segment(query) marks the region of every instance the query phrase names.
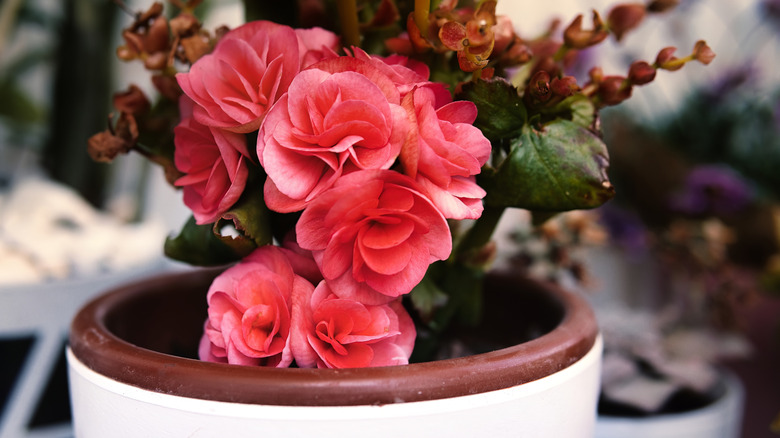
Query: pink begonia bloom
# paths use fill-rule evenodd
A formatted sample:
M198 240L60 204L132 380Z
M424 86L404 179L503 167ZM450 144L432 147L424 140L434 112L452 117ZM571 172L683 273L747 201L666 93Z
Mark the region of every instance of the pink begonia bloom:
M396 299L387 304L375 305L367 305L353 300L340 298L333 293L327 283L323 281L314 290L307 294L296 294L293 298L293 325L291 339L291 346L295 362L299 367L340 368L351 368L373 366L386 366L407 364L413 348L416 334L414 323L402 305L400 299Z
M418 87L425 87L431 90L434 94L436 108L442 106L452 101L452 97L445 84L437 82L433 82L429 81L430 70L427 65L419 61L400 55L391 55L386 57L382 57L377 55L371 55L358 48L353 49L355 58L368 61L378 68L393 81L400 93L402 100L409 92Z
M302 277L295 274L283 250L274 246L263 246L253 252L239 263L226 270L215 279L209 289L207 299L209 305L205 333L207 340L202 340L199 353L202 360L222 361L233 364L288 367L293 359L289 342L291 326L291 314L292 296L296 294L308 295L312 293L314 286Z
M267 21L254 21L245 24L227 33L217 44L212 53L205 55L193 64L189 72L176 74L176 78L184 93L195 101L194 118L199 122L208 126L218 127L236 132L245 133L257 130L266 112L284 93L295 75L311 63L331 55L337 47L338 38L330 32L319 28L297 31L290 27Z
M317 284L324 279L315 261L311 252L300 247L296 241L294 229L283 240L281 249L284 252L291 264L295 273L303 277L311 283Z
M295 29L299 42L299 55L301 62L301 69L304 69L322 60L334 57L339 57L336 51L340 45L340 39L336 34L321 28L316 27L307 29Z
M348 174L339 179L332 188L322 193L309 204L300 217L296 229L299 246L311 250L323 276L335 294L342 298L355 300L368 304L386 303L409 291L422 280L431 262L448 258L452 248L450 231L445 218L411 178L397 172L388 170L367 170Z
M329 187L344 174L363 169L387 169L395 162L407 134L407 116L400 104L400 94L393 82L370 62L344 56L325 60L298 74L289 87L288 91L268 113L258 135L257 149L258 157L268 176L264 189L265 201L270 209L279 212L290 212L299 210Z
M423 187L437 207L441 210L445 217L452 219L475 219L480 217L483 210L482 199L486 193L474 180L489 157L492 146L479 129L472 125L477 115L476 105L468 101L455 101L439 107L440 97L436 91L427 87L418 87L404 98L403 105L407 111L412 122L412 134L403 149L400 157L405 173L413 178Z
M230 208L240 197L245 187L248 174L246 162L248 154L245 136L200 124L191 117L192 101L183 95L180 99L180 109L183 119L174 129L174 140L175 146L174 161L177 169L186 175L177 180L174 184L183 188L183 199L186 206L191 209L198 224L205 224L214 222Z

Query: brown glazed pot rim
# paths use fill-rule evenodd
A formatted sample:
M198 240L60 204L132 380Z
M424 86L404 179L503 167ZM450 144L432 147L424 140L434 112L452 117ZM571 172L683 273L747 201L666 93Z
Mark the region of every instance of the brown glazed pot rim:
M548 283L531 281L532 286L543 289L562 305L564 313L561 322L549 332L533 340L491 352L458 358L396 366L352 369L311 369L250 367L206 362L169 355L136 346L118 337L105 326L106 315L137 297L174 288L186 288L209 283L214 273L196 271L162 275L122 286L96 298L82 308L73 320L70 336L70 348L78 359L95 372L124 383L156 392L208 400L255 404L295 406L331 406L370 405L440 399L480 393L507 388L543 378L572 365L590 351L598 334L597 323L588 303L581 297Z

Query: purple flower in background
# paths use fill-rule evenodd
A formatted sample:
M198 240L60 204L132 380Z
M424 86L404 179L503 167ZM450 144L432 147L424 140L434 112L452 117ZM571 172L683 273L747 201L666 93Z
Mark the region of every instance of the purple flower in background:
M670 200L670 205L673 210L694 215L728 215L738 212L744 208L753 200L754 194L748 182L732 169L723 165L701 165L693 169L688 175L681 191L673 195Z
M645 251L648 247L646 227L640 218L635 212L618 207L612 204L606 204L598 209L600 222L608 231L611 241L624 249L630 254L639 254Z

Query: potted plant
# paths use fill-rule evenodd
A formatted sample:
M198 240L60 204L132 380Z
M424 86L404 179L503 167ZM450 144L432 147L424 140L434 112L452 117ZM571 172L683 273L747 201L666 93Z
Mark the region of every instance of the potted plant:
M612 317L612 329L602 323L605 335L605 357L600 426L604 425L605 437L628 433L626 427L651 430L660 427L683 429L680 424L689 422L684 436L730 436L766 434L777 407L761 394L766 380L774 377L760 370L771 366L775 343L769 340L777 329L777 316L755 317L776 305L778 241L776 175L764 169L777 161L776 91L761 91L760 70L740 68L728 71L710 86L700 88L687 95L677 111L664 115L655 124L640 128L636 122L624 116L606 123L615 127L608 141L616 171L612 174L626 191L609 206L599 209L615 251L623 260L632 260L649 274L641 285L623 282L622 300L632 308L631 326L644 319L644 328L631 335L624 323ZM648 194L642 198L631 195L639 190ZM645 190L650 179L654 182L654 190ZM751 381L744 390L742 379ZM661 169L650 173L639 169Z
M490 238L505 208L536 210L539 222L559 211L597 207L614 195L606 174L609 158L599 134L598 110L628 99L634 86L652 82L657 70L675 70L692 60L708 63L715 56L702 40L688 57L676 58L672 47L661 50L653 63L637 61L625 76L611 76L594 67L582 83L564 73L579 51L633 29L645 14L668 8L667 2L615 6L605 17L594 11L590 30L579 16L560 33L554 25L540 39L521 39L507 18L496 15L496 1L459 2L304 2L275 5L247 1L247 23L231 30L206 31L194 15L195 1L175 2L181 11L168 21L159 3L135 15L117 55L144 62L162 98L153 107L137 86L115 96L116 122L90 140L90 153L100 161L134 149L160 164L193 213L192 220L164 246L171 258L220 268L129 285L89 304L74 321L69 355L76 430L78 436L159 433L249 436L259 430L289 434L358 436L369 423L375 434L515 435L520 428L535 436L589 436L593 427L601 346L595 321L585 302L548 284L485 274L495 253ZM512 339L480 334L490 327ZM512 316L522 308L530 312L528 318Z

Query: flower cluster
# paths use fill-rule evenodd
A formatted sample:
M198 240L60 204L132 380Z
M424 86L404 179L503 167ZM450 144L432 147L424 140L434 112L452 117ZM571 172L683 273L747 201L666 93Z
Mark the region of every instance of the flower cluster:
M427 66L404 57L374 57L356 48L349 55L336 55L338 37L324 29L297 30L267 21L252 21L224 35L211 53L199 59L188 72L176 75L184 94L180 100L181 121L175 130L175 164L184 175L174 183L183 188L184 200L199 224L213 223L238 201L245 189L253 158L243 134L257 130L256 156L266 175L262 197L270 210L281 213L301 212L291 238L300 250L295 256L309 261L303 271L317 274L306 280L284 252L273 246L262 246L216 279L208 294L209 314L201 357L243 364L289 365L338 367L399 364L407 362L414 340L414 325L399 299L421 281L431 263L449 257L452 245L447 219L476 219L481 215L484 192L474 180L490 154L491 144L473 124L477 112L473 102L455 101L441 84L429 82Z
M612 197L613 189L607 177L608 156L598 130L597 109L627 99L631 86L649 83L658 69L672 70L694 59L709 62L712 55L704 43L697 45L696 54L677 60L670 49L655 63L632 68L629 78L605 76L595 69L584 88L564 72L566 62L581 48L599 43L611 32L619 39L642 19L635 14L658 10L658 0L629 13L617 8L592 32L582 30L581 16L565 31L563 42L552 40L552 33L534 41L518 37L509 18L496 15L496 0L463 1L417 2L412 6L389 0L356 4L354 0L337 0L340 37L322 25L299 29L259 16L236 28L206 32L192 13L199 0L170 0L182 11L169 21L158 4L136 15L117 54L124 60L142 60L163 99L152 107L137 87L114 98L119 117L116 124L89 140L90 154L101 162L135 149L164 167L169 181L180 189L193 217L178 237L167 239L166 254L199 265L232 264L212 284L207 295L209 310L199 355L205 360L247 365L344 368L408 363L420 323L440 332L454 315L479 311L470 297L479 297L482 278L495 252L489 238L505 208L521 208L549 212L596 207ZM300 13L299 21L316 19L324 4ZM513 84L504 77L510 68L521 69ZM247 11L266 11L261 2L247 3ZM228 224L237 230L235 238L221 232Z

